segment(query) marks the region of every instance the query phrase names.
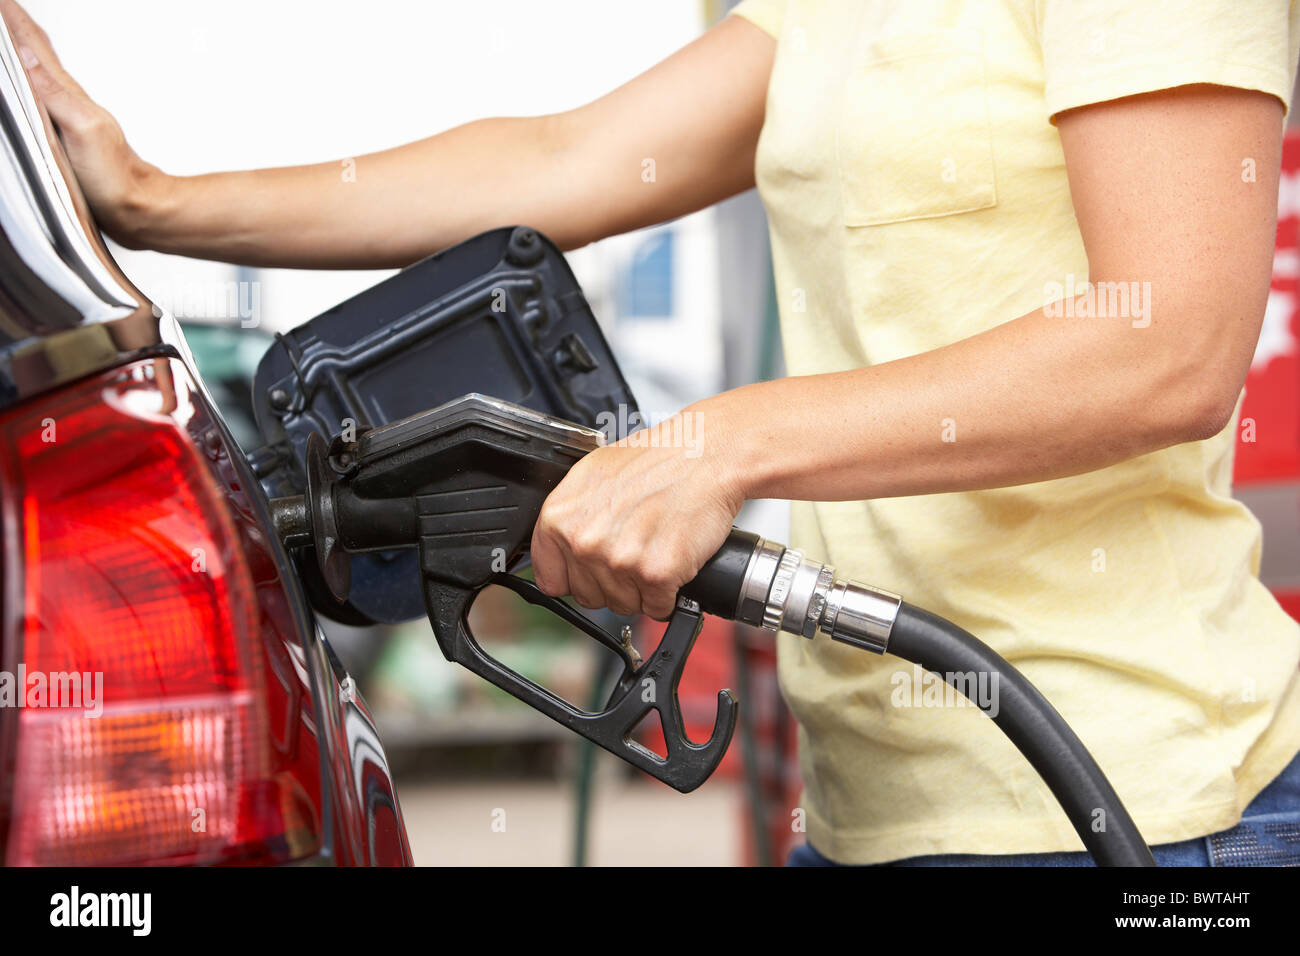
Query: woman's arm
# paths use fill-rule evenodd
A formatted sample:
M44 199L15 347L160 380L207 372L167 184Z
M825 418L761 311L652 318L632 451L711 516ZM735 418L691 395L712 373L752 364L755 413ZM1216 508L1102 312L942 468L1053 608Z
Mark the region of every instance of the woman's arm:
M366 268L401 266L486 229L521 222L538 228L565 248L686 214L752 186L754 158L775 46L771 36L733 16L642 75L586 106L552 116L484 119L417 142L356 158L355 181L346 181L339 160L306 166L183 177L171 177L134 154L112 116L93 102L61 66L45 34L13 0L0 0L0 6L38 93L59 128L72 164L103 229L127 246L262 266ZM654 160L653 182L642 177L645 160Z
M748 498L854 500L1010 486L1095 470L1160 448L1217 434L1231 418L1258 338L1270 282L1283 125L1282 104L1266 94L1203 85L1132 97L1069 111L1058 117L1075 210L1088 256L1091 282L1150 282L1148 317L1064 318L1040 309L950 346L901 360L847 372L785 379L736 389L689 407L701 448L632 446L631 440L597 451L579 462L547 501L533 539L533 560L538 582L549 594L571 593L583 604L667 616L677 591L721 544L741 503ZM1252 160L1255 177L1243 177L1243 161Z

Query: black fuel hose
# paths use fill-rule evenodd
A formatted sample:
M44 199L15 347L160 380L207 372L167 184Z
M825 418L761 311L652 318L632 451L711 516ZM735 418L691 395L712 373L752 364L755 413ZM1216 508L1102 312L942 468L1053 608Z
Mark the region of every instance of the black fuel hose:
M1086 748L1047 699L1017 670L983 642L948 620L903 602L888 641L888 653L917 664L941 677L985 673L998 675L997 709L992 719L1035 768L1054 795L1098 866L1156 866L1151 852L1108 780Z

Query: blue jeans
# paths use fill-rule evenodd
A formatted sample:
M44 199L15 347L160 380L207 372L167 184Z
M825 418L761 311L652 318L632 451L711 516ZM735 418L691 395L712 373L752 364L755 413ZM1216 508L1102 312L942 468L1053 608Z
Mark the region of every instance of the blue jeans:
M1161 867L1248 866L1300 866L1300 758L1300 754L1244 809L1242 821L1230 830L1204 837L1150 847L1156 862ZM1086 867L1095 865L1087 852L1052 852L997 855L947 854L912 857L879 865L908 867L969 866ZM787 866L838 866L808 843L792 850Z

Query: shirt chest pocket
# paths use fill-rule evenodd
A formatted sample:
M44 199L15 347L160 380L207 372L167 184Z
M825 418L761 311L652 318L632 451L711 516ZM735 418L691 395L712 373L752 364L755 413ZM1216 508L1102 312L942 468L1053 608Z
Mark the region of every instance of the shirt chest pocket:
M949 215L993 207L997 199L981 33L972 29L894 37L874 42L854 64L847 78L836 131L836 156L844 222L849 228Z

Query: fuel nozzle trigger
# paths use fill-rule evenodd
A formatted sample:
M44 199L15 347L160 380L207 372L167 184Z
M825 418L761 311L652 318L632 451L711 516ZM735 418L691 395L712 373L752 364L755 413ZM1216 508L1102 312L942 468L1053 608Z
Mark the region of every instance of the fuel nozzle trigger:
M596 713L582 711L488 655L473 636L466 619L477 591L426 582L426 599L434 628L444 654L564 726L682 792L690 792L702 784L718 766L729 745L737 721L737 703L730 690L719 690L717 715L710 740L698 745L687 737L678 696L678 686L689 655L702 626L702 616L697 604L681 598L655 651L642 663L623 643L563 601L543 593L533 583L509 574L498 574L487 583L507 586L528 601L551 611L618 653L625 666L604 708ZM666 747L666 756L660 756L634 739L633 733L651 711L658 711Z

